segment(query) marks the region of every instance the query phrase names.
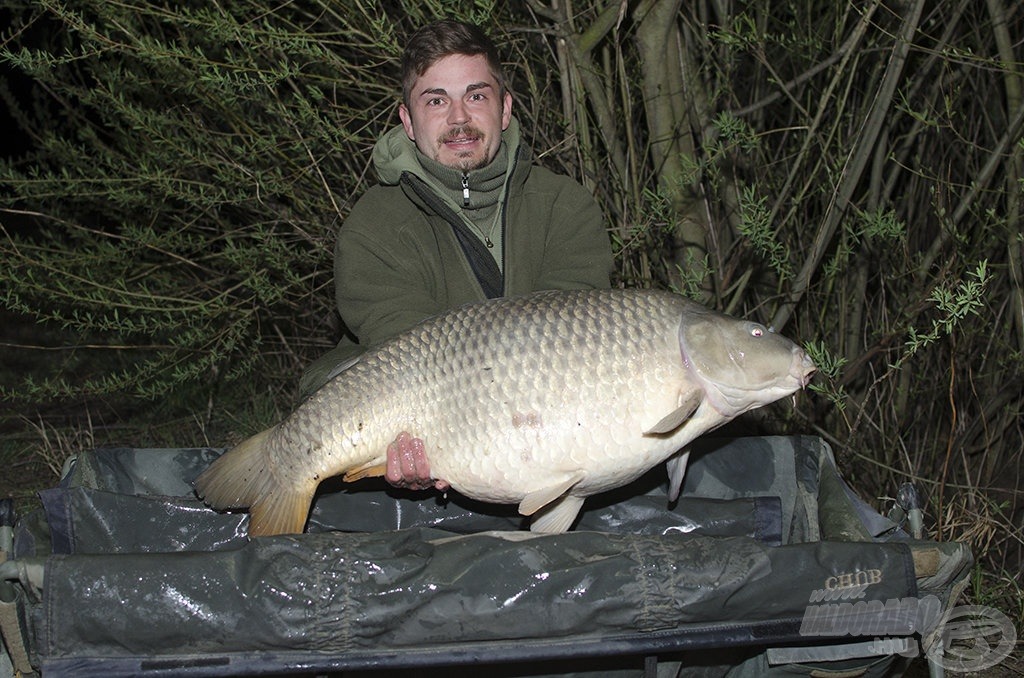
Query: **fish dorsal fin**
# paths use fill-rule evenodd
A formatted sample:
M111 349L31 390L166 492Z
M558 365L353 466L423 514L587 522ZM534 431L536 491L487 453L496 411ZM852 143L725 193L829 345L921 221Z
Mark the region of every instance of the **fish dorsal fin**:
M325 380L325 382L333 379L350 368L361 360L363 354L359 354L335 366L328 374Z
M667 467L669 482L668 498L670 502L676 501L679 496L684 478L688 460L689 450L684 448L668 459Z
M519 512L523 515L532 515L542 508L565 494L585 476L581 470L564 477L561 481L534 491L527 494L519 504Z
M584 498L571 495L566 495L549 504L535 515L530 526L531 532L553 534L566 532L571 527L584 503Z
M672 432L687 420L699 406L702 400L702 396L700 391L693 391L683 400L682 400L677 408L664 417L652 427L645 431L643 435L664 434Z

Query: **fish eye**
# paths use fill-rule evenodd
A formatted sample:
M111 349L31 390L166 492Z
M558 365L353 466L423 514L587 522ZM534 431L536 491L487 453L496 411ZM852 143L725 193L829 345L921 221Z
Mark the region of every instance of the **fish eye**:
M759 337L763 336L765 332L765 327L758 325L752 325L750 332L753 337Z

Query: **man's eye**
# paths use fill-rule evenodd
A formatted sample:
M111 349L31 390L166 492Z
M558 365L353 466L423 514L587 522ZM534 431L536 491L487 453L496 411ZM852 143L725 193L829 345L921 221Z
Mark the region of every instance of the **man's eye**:
M430 99L426 102L428 106L438 106L443 105L444 99L439 97L435 97Z
M486 100L486 96L481 93L472 93L469 98L472 101L482 101Z

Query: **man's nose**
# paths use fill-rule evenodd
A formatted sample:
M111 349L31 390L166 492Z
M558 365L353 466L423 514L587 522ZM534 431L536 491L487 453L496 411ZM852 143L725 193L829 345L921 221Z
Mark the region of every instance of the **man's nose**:
M454 125L464 124L468 121L468 112L466 107L461 100L453 100L449 107L447 123Z

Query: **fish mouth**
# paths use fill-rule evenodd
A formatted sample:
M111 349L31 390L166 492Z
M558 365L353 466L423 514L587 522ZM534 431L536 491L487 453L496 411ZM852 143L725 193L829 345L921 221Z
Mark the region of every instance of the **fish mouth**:
M793 351L793 360L790 370L790 374L799 385L800 389L806 388L817 370L816 366L806 351L798 347Z

